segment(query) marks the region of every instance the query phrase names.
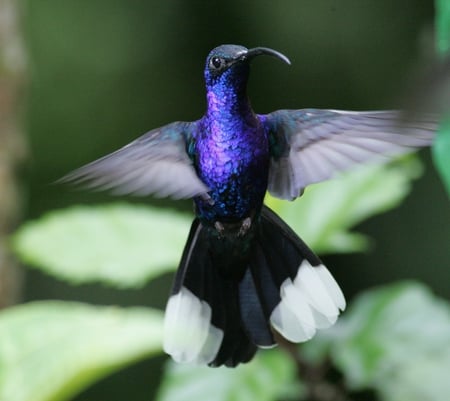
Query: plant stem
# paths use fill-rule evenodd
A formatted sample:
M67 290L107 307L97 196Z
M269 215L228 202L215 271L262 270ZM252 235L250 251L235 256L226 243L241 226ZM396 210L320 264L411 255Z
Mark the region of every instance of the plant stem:
M347 390L344 385L331 382L327 377L331 369L331 362L327 359L318 365L313 364L302 357L299 346L289 342L280 336L277 336L276 340L282 349L292 358L296 365L297 369L298 380L305 384L306 388L306 394L302 401L351 401Z

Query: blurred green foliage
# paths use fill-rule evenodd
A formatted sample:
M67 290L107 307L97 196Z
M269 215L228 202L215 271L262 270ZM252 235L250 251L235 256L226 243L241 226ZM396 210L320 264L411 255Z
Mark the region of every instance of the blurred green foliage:
M58 211L52 211L39 220L27 223L14 235L13 240L15 250L22 260L32 266L36 266L48 273L74 284L93 282L100 282L122 289L142 286L154 277L173 270L177 266L190 227L191 217L184 213L122 203L99 206L77 206Z
M9 401L66 401L86 386L106 374L129 363L131 359L140 359L152 353L162 353L162 319L149 310L136 313L129 309L104 310L80 304L33 302L9 310L0 317L4 338L0 337L0 344L6 344L0 351L0 364L5 366L3 381L8 385L0 386L0 396ZM50 213L39 220L26 223L14 236L15 249L23 260L40 267L43 271L72 283L98 281L120 288L141 285L175 267L189 228L189 220L183 212L160 212L155 208L133 205L118 204L92 207L83 206ZM321 251L347 252L363 249L365 243L359 236L348 232L352 225L363 219L397 205L410 189L409 181L418 175L418 161L411 158L385 166L371 165L359 171L347 173L334 182L311 188L305 202L290 204L269 199L269 205L297 228L296 219L315 222L301 227L302 235ZM401 333L397 335L394 322L399 321L413 333L408 344L416 349L424 337L418 335L424 321L435 326L440 316L436 306L421 298L406 303L407 311L396 307L403 295L387 289L373 299L369 294L355 305L356 312L350 312L337 329L337 337L327 346L329 355L336 355L336 363L347 378L351 388L370 387L386 392L376 379L380 373L379 365L385 366L389 358L393 358L393 364L404 363L390 349L406 344ZM301 389L309 384L296 379L295 363L278 351L272 351L256 361L236 370L171 366L167 371L159 396L163 401L176 400L211 399L211 394L216 394L217 400L250 399L275 400L291 390L296 399L305 394ZM33 367L46 352L55 357L44 362L36 384L27 375L34 375ZM31 334L24 338L13 334L21 330ZM450 361L443 360L439 368L450 368ZM450 330L450 322L442 321L442 326ZM388 391L385 400L395 400ZM16 389L23 387L27 391L23 393ZM342 336L342 326L348 335ZM415 315L421 309L423 314Z
M264 351L259 354L252 363L247 364L238 369L230 369L222 367L216 369L178 364L171 362L167 363L164 378L157 397L157 401L186 401L207 399L209 401L249 401L253 400L264 401L270 401L293 396L297 398L304 393L301 383L296 380L296 370L295 363L284 353L277 351Z
M55 301L42 301L25 304L10 308L0 314L0 401L46 401L69 400L84 387L114 370L161 351L162 327L162 314L158 311L153 311L148 308L130 308L126 310L115 307L96 307L86 304Z
M445 372L450 368L450 304L435 297L427 288L420 284L408 282L389 286L364 293L356 299L334 331L324 334L329 342L331 357L336 365L345 375L347 385L353 389L372 388L376 389L382 400L391 401L439 401L445 399L450 391L450 383Z
M440 171L445 186L450 196L450 110L447 105L443 107L445 114L441 128L433 147L433 151L436 168ZM443 56L448 57L450 56L450 2L445 0L436 0L437 18L436 24L437 30L437 45L438 49ZM446 82L441 84L448 90L448 86ZM445 100L448 100L447 96L443 96Z
M351 232L350 229L367 218L386 211L400 204L404 199L411 189L412 179L417 178L421 173L421 165L415 157L407 157L402 160L386 165L371 165L362 167L351 173L336 178L322 184L309 187L302 196L301 202L287 202L267 195L266 204L271 207L317 252L322 254L331 253L356 252L369 249L370 239L360 233Z

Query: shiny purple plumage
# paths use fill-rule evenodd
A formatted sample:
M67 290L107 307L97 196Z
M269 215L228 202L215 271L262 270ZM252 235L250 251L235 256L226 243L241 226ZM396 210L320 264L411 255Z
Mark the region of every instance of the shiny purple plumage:
M194 149L195 159L194 163L197 173L201 179L210 189L209 193L214 203L205 201L199 198L196 199L197 213L201 219L214 223L216 221L237 222L251 215L255 210L259 211L267 188L270 155L267 135L259 119L250 106L245 87L248 75L248 64L232 67L216 79L210 76L208 67L205 72L205 77L207 84L207 111L205 115L197 124L197 129L194 134Z

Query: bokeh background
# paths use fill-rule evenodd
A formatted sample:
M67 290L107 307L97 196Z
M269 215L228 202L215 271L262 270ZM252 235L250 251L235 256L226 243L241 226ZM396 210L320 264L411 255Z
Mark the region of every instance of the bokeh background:
M211 48L224 43L272 47L289 56L292 62L290 67L271 59L257 60L253 66L249 91L255 111L263 113L282 108L303 108L308 107L365 110L399 107L413 71L433 53L433 2L420 0L288 0L280 2L262 1L213 1L23 0L20 4L22 18L21 25L27 57L26 90L21 117L28 144L29 156L21 172L24 220L38 217L47 211L72 205L116 201L107 195L73 191L52 183L67 172L123 145L150 129L177 120L194 120L202 115L205 105L202 71L205 57ZM439 295L450 299L448 272L450 257L450 210L447 197L432 164L429 149L420 153L426 165L424 174L415 184L410 196L399 208L365 222L358 229L374 238L370 253L349 255L329 255L324 258L349 297L364 289L400 279L413 278L425 282ZM139 290L119 291L95 285L69 286L34 270L26 270L22 300L53 299L77 300L100 304L143 305L163 308L172 277L164 277ZM79 396L77 400L103 399L111 401L148 399L157 388L163 357L135 365L100 382ZM133 202L144 202L190 210L190 202L126 198Z

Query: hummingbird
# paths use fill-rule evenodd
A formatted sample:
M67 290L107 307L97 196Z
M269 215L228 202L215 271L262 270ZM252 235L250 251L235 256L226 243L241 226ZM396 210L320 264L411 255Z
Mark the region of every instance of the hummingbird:
M214 48L207 57L204 72L206 91L206 112L200 119L192 122L173 122L150 131L118 150L69 173L63 180L110 191L114 194L130 194L178 199L193 198L195 215L174 281L165 312L163 349L176 361L209 365L233 367L251 360L259 348L271 348L282 339L295 343L307 341L319 330L332 326L346 306L344 295L332 275L319 258L276 213L263 204L266 191L281 199L293 200L301 196L306 186L331 178L357 164L386 159L432 144L437 122L427 115L403 121L400 111L372 111L364 112L316 109L279 110L266 114L255 114L247 95L250 64L260 55L272 56L290 65L289 59L278 51L264 47L247 48L239 45L226 44Z

